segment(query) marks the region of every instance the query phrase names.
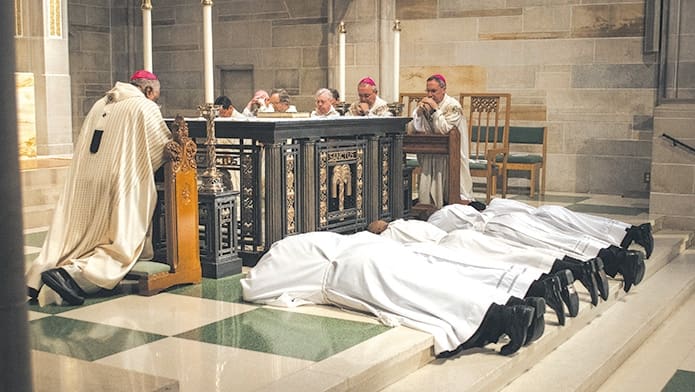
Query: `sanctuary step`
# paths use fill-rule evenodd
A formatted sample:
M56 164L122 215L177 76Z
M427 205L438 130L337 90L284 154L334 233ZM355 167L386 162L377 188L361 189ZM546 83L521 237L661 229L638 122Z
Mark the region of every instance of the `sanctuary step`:
M55 391L57 385L73 392L91 392L96 391L125 392L179 392L179 381L167 378L159 377L139 372L121 369L101 364L40 351L32 350L33 388L35 392L48 392ZM55 369L71 369L80 375L76 377L67 377L61 372Z
M626 294L622 289L622 280L610 280L610 298L595 307L591 306L588 294L579 283L575 284L581 300L579 315L575 318L567 318L566 326L559 326L552 311L546 312L546 331L540 339L509 358L497 354L506 341L467 352L460 356L445 360L436 359L414 372L405 375L382 390L388 392L435 390L440 391L517 391L540 390L588 391L597 389L608 377L678 306L689 298L695 289L695 270L692 255L680 256L693 242L693 233L663 232L655 233L655 252L647 262L647 270L643 282Z
M48 226L51 222L54 210L62 190L68 171L70 163L70 158L37 158L20 161L20 172L22 187L22 200L24 228L29 229Z

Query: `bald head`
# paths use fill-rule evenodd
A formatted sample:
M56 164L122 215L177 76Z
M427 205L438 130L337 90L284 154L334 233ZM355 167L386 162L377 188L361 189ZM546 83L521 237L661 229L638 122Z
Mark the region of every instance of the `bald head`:
M383 220L377 220L370 223L367 228L368 231L375 234L380 234L387 229L389 223Z

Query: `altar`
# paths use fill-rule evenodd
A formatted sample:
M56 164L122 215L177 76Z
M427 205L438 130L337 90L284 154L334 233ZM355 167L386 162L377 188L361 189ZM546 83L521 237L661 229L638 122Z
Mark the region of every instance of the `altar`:
M232 189L238 192L237 233L237 250L245 265L252 265L272 243L287 236L305 232L326 230L342 233L349 233L363 230L372 221L379 219L391 220L403 217L409 200L409 176L404 176L403 138L408 117L376 118L359 118L341 117L332 119L259 119L248 121L215 120L216 154L216 165L219 170L226 170L236 180ZM207 122L203 119L187 119L191 137L198 143L198 170L208 167L205 142Z

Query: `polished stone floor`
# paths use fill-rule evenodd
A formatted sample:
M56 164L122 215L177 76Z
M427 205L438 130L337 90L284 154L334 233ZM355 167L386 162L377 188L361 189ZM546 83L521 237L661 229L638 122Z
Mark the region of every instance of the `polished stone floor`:
M346 312L330 307L317 306L285 309L254 305L243 301L239 281L244 274L216 280L205 278L201 284L178 287L151 297L131 295L110 295L88 299L82 307L29 305L31 344L35 358L45 353L56 354L50 358L56 371L66 375L52 380L51 390L72 390L76 378L102 377L103 373L90 371L88 367L74 366L74 359L107 366L111 369L177 380L181 391L249 391L264 387L291 374L323 361L332 361L338 366L349 366L349 354L362 347L376 348L403 327L389 328L364 315ZM631 223L648 222L648 200L615 196L550 193L543 197L532 199L522 195L508 196L534 205L555 204L566 206L573 210L611 217ZM35 258L42 244L46 228L25 231L25 258L28 263ZM692 369L680 369L669 384L694 386ZM126 390L146 390L152 386L141 378L129 377ZM315 381L307 380L306 386L315 385Z

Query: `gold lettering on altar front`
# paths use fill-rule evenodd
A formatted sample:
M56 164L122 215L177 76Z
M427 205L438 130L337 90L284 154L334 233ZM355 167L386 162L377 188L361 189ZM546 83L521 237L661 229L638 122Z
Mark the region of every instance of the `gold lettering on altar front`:
M334 163L348 161L354 161L357 157L357 150L351 150L349 151L337 151L329 152L327 158L329 163Z

